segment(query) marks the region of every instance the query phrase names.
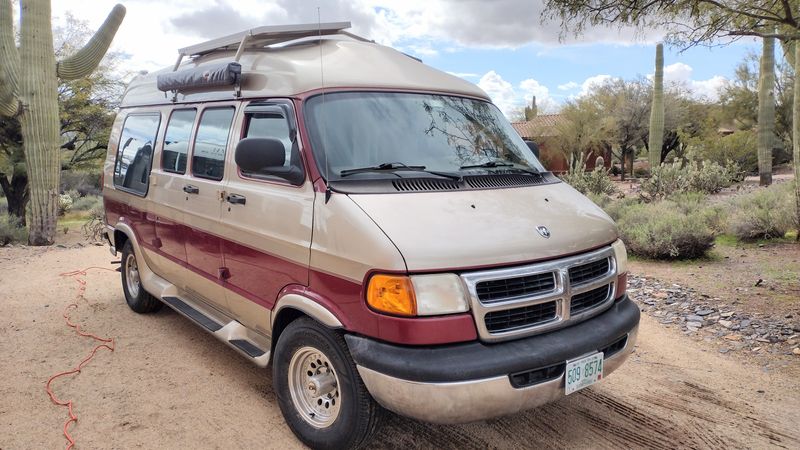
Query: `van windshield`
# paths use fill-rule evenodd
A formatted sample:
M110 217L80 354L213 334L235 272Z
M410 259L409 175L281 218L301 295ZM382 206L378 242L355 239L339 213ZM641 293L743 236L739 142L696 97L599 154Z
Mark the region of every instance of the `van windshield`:
M334 179L368 177L396 177L400 171L454 174L516 170L523 172L537 172L545 170L500 111L489 102L453 96L407 93L361 92L335 92L310 98L305 105L305 116L314 154L322 174Z

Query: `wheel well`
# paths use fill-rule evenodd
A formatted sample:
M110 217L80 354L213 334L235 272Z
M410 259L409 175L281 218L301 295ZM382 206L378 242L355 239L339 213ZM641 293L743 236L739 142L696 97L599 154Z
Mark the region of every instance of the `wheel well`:
M280 335L290 323L299 318L307 315L301 311L290 307L287 307L280 310L273 324L272 329L271 344L274 351L274 349Z
M114 230L114 249L118 252L122 251L122 249L129 238L125 233L119 230Z

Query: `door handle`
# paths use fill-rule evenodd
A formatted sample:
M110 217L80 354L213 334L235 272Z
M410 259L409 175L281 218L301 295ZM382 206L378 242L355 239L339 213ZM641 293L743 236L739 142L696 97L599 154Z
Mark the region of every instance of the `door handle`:
M246 197L241 195L235 194L230 194L226 196L226 201L232 204L238 204L245 205L246 203Z
M183 187L183 191L190 194L199 194L199 188L195 186L191 185L186 185Z

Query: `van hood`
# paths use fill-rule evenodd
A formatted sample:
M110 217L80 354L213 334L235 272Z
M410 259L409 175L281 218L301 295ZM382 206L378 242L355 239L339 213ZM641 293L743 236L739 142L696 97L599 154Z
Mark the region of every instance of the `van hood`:
M503 189L462 191L383 194L350 194L351 198L387 235L402 253L409 271L462 269L527 262L577 253L611 243L617 238L617 229L610 217L591 201L564 182L555 184ZM543 237L537 230L542 225L549 230L550 237Z

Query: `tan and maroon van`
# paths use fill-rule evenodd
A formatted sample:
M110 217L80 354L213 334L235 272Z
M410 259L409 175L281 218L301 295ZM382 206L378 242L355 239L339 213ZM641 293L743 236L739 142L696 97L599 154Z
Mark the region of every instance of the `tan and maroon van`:
M113 254L122 253L122 286L128 305L138 313L152 312L167 304L260 366L272 365L274 389L287 422L301 441L314 448L356 447L366 442L386 410L437 424L468 422L517 413L557 399L595 383L619 367L634 347L640 311L626 296L626 252L612 220L598 207L545 169L482 90L470 83L432 68L400 52L346 33L347 23L258 28L182 49L176 66L134 79L126 92L113 128L103 177L107 232Z

